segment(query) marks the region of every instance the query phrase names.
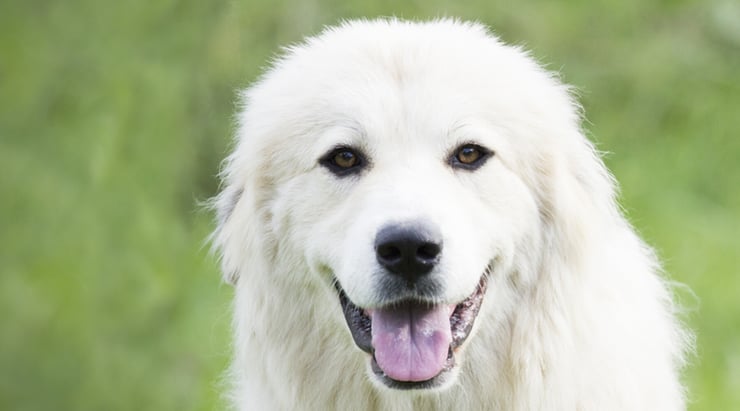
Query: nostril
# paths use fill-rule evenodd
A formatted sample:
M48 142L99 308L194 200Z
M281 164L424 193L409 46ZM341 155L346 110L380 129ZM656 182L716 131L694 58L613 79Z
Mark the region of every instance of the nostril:
M400 260L402 256L401 250L397 246L390 244L386 245L382 245L378 246L376 251L378 256L387 262L391 262L395 261Z
M418 249L416 253L418 259L427 262L431 262L436 260L441 250L440 244L434 243L423 243Z

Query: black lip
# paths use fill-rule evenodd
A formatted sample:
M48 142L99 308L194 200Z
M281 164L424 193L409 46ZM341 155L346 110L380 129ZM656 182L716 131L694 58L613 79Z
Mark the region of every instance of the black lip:
M362 350L372 355L371 368L380 381L390 388L405 390L434 388L445 383L449 373L455 367L455 360L454 351L465 342L473 327L479 311L487 286L487 282L491 269L491 264L484 271L484 272L475 291L467 298L457 305L450 318L450 325L452 333L452 340L446 364L442 371L436 376L428 380L417 382L400 381L387 377L377 364L374 355L371 330L372 326L371 319L365 313L363 309L352 303L337 280L334 282L337 290L345 318L355 343Z
M337 281L335 281L335 285L339 293L339 297L345 318L351 332L353 338L357 346L362 350L369 353L373 351L371 343L372 338L371 331L371 321L369 317L364 314L363 310L352 303L347 296Z

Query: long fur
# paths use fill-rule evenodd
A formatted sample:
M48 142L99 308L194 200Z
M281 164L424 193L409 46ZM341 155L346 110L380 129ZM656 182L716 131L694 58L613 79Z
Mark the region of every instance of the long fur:
M233 407L243 410L684 410L684 393L679 376L692 336L676 321L676 308L653 251L640 240L622 214L615 200L615 183L580 127L579 107L556 77L542 69L522 49L506 46L480 25L447 20L418 23L392 20L346 22L285 51L261 79L243 94L236 145L223 167L223 189L214 202L219 224L211 239L220 256L225 280L235 285L234 318L234 357L229 376ZM367 371L367 356L353 344L332 281L337 281L362 300L367 276L361 272L347 275L339 262L352 260L362 269L364 242L355 239L377 227L375 220L394 215L380 205L391 203L405 217L419 210L440 218L453 235L464 236L467 245L492 244L481 253L495 249L497 266L472 335L465 344L458 377L449 388L430 391L396 391L379 387ZM454 134L458 124L444 123L450 111L476 118L474 135L495 135L500 148L485 175L453 177L446 169L417 161L424 173L414 171L416 147L437 147L446 144L428 135L438 128ZM379 147L411 148L408 166L378 162L361 181L333 180L315 163L337 133L355 135L355 141L376 141ZM466 223L466 214L477 216L486 232ZM459 274L465 285L477 274ZM353 236L342 234L344 223Z

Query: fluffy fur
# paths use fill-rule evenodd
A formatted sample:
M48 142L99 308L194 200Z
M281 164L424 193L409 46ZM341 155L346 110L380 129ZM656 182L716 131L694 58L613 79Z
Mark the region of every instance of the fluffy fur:
M615 183L580 128L579 108L566 87L519 48L504 45L480 25L447 20L419 23L391 20L347 22L287 50L257 83L243 93L236 144L223 169L223 190L214 201L219 223L212 240L221 257L225 280L235 285L233 363L229 376L233 405L242 410L684 410L684 394L678 377L690 338L677 321L671 296L652 251L640 240L615 204ZM378 383L369 368L369 355L357 348L347 327L334 284L338 282L353 302L362 307L378 306L378 270L372 240L382 224L420 218L436 223L445 239L444 257L432 275L444 285L439 302L457 303L474 290L485 265L491 263L488 289L473 331L457 354L455 378L443 387L426 390L393 390ZM358 147L368 156L368 167L357 175L339 178L320 164L321 157L338 145ZM496 153L479 170L452 169L447 160L452 149L468 141L483 145Z

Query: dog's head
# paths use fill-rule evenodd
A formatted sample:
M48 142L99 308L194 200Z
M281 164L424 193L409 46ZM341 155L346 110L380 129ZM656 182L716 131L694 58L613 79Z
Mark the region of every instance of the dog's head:
M558 190L573 191L568 182L578 180L580 163L593 163L592 153L579 131L578 116L566 89L518 49L504 46L481 27L446 21L423 24L380 21L349 24L326 32L290 50L244 97L245 108L240 118L239 141L225 168L225 188L217 201L221 224L215 235L227 277L232 281L262 258L268 267L290 265L291 277L274 279L290 286L310 283L334 289L334 310L343 312L349 333L368 359L368 369L376 381L392 388L438 388L450 385L461 367L467 343L474 338L476 317L483 314L503 318L515 306L517 290L534 281L542 260L542 247L548 246L548 230L559 229L549 224L560 211Z

